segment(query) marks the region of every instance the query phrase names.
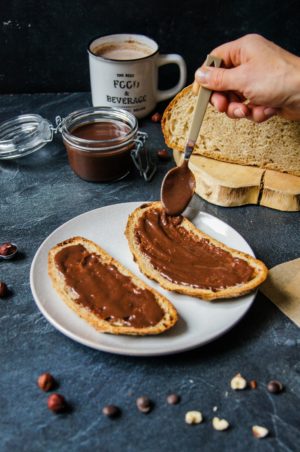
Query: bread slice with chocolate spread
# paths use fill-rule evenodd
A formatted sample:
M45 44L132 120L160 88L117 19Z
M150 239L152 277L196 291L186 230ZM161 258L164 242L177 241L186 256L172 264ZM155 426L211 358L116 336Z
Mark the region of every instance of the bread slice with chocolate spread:
M187 218L166 216L160 201L140 206L129 216L125 232L131 252L140 269L147 277L158 282L160 286L168 290L207 300L212 300L238 297L253 291L266 279L268 271L264 263L245 253L231 248L209 236L194 226Z
M62 300L78 315L99 331L119 335L156 335L162 333L172 327L178 321L178 314L173 305L163 296L132 273L95 243L83 237L73 237L58 244L51 249L48 255L48 272L54 288Z

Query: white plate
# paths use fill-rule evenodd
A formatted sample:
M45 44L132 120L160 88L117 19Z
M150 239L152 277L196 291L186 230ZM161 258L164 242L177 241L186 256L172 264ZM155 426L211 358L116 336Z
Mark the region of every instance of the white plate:
M197 347L215 339L235 325L247 311L254 299L255 293L230 301L221 301L213 303L166 291L156 283L149 280L140 272L130 253L124 233L128 215L141 204L139 201L108 206L87 212L68 221L53 232L42 244L36 253L31 266L30 279L31 289L38 308L51 324L64 334L80 343L99 350L126 355L146 356L170 354L187 350ZM151 286L166 296L175 305L181 319L170 331L158 336L139 337L121 336L99 333L77 315L61 301L52 286L47 270L47 258L48 252L56 244L78 234L97 243L129 269ZM197 211L190 211L190 217L195 225L206 233L228 245L249 254L254 255L250 247L240 234L224 222L209 214Z

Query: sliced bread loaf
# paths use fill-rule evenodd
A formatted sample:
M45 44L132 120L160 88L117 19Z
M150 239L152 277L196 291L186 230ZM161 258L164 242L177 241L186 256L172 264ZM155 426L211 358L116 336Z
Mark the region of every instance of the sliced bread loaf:
M53 286L63 301L77 314L99 331L107 333L133 335L154 335L159 334L169 329L176 323L178 316L175 308L167 299L130 272L120 263L114 259L99 246L93 242L82 237L73 237L57 245L50 250L48 256L48 270ZM150 320L154 318L159 320L155 323L149 321L149 309L151 313ZM67 284L71 277L72 285ZM138 327L135 319L139 319ZM143 327L139 326L142 321ZM122 315L118 316L121 311Z
M218 113L213 106L209 105L200 132L194 151L195 153L221 161L253 166L284 172L300 176L300 122L291 121L275 116L260 124L245 119L233 120L227 117L225 113ZM162 120L162 129L166 143L170 148L183 152L185 145L197 96L193 95L190 85L181 91L171 102L165 111Z
M256 289L267 277L267 269L264 263L247 254L231 248L207 235L194 226L187 218L166 216L160 202L154 202L137 208L129 217L125 232L131 252L141 271L151 279L156 280L164 289L208 300L238 297Z

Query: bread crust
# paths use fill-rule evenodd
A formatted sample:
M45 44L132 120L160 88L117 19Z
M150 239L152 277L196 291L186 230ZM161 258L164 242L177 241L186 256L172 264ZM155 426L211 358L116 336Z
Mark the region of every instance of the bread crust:
M161 202L155 202L147 205L143 205L137 209L129 216L125 232L128 241L129 247L141 271L149 278L158 282L161 287L168 290L210 301L215 300L239 297L248 293L254 290L266 279L268 271L264 263L247 254L229 247L201 231L197 228L185 217L180 225L192 234L200 239L204 238L214 245L229 252L233 256L245 260L254 269L254 278L247 282L236 286L220 289L215 291L176 284L163 277L152 265L148 256L142 253L135 235L135 229L139 220L147 210L156 209L162 209Z
M300 123L296 121L289 121L279 116L275 116L264 122L258 124L247 119L232 120L223 113L219 112L209 103L193 153L202 155L219 161L263 168L300 176ZM167 146L177 151L184 152L185 145L196 98L192 93L192 88L190 84L175 96L165 110L161 122L162 130Z
M111 256L98 245L90 240L82 237L73 237L58 244L51 249L48 254L48 272L54 288L60 297L75 313L86 321L97 330L104 333L131 335L140 336L160 334L174 326L178 319L178 315L176 310L169 300L152 288L147 285L139 278L133 274L120 263ZM110 322L102 319L87 308L77 303L75 294L66 286L63 275L59 271L55 263L55 255L62 249L68 246L81 244L90 252L97 254L103 263L109 265L113 265L123 274L130 277L133 283L140 288L149 290L155 297L156 301L164 312L164 316L157 325L144 328L136 328L132 326L122 325L122 322Z

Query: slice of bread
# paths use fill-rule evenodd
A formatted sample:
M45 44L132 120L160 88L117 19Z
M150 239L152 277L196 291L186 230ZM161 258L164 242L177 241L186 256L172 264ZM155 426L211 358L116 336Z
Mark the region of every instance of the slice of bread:
M260 124L244 119L233 120L227 117L225 113L218 113L213 106L209 104L193 154L198 154L221 161L259 167L289 173L300 177L300 122L288 120L275 116ZM190 85L181 91L171 102L165 111L161 123L164 136L167 145L174 150L183 151L187 140L187 136L191 122L192 115L197 97L193 95Z
M73 311L99 331L105 333L131 335L156 335L162 333L172 327L178 319L178 315L176 310L172 304L163 296L159 293L145 284L141 279L134 275L120 263L114 259L99 246L93 242L82 237L73 237L58 244L49 251L48 258L48 272L52 282L53 286L61 298ZM55 257L58 252L67 247L80 244L90 253L97 256L101 263L109 266L114 265L120 273L130 278L131 282L138 288L144 290L148 290L154 295L155 301L160 307L164 314L161 320L157 324L141 328L137 328L131 325L127 325L123 319L105 320L83 305L79 304L76 300L79 296L72 288L66 285L64 276L59 270L55 262ZM101 291L101 285L98 290Z
M150 258L147 254L142 252L139 239L136 233L140 221L143 221L148 211L157 210L162 213L163 209L160 202L151 203L143 205L136 209L129 217L126 228L125 234L127 238L130 249L141 271L150 278L158 282L160 286L168 290L203 299L204 300L212 300L238 297L254 290L266 279L268 271L264 263L247 254L231 248L209 236L194 226L188 219L183 217L181 222L175 228L184 228L192 238L197 242L205 239L210 246L219 248L231 254L232 258L237 258L245 261L254 270L250 280L233 286L211 290L211 289L195 287L193 285L181 284L174 282L159 272L152 263ZM164 253L164 250L160 248L158 253ZM193 272L193 268L189 268L190 272Z

